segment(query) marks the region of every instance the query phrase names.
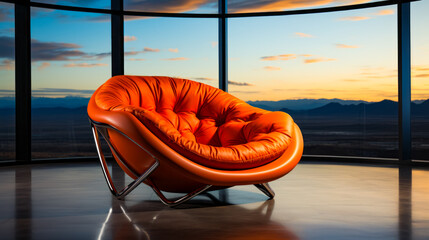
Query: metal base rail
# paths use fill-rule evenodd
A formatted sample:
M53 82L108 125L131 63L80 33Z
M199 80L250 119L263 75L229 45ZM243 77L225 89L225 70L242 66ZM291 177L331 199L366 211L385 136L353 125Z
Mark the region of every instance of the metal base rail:
M275 193L269 185L268 183L262 183L260 184L254 184L254 186L255 186L266 195L271 199L273 199L275 195Z
M155 156L142 146L129 137L124 133L117 129L109 125L95 122L90 119L91 127L96 147L104 177L111 192L116 198L123 199L140 184L149 177L152 172L159 166L159 161ZM110 140L108 133L108 129L118 132L144 151L156 161L141 175L137 173L126 164L115 149ZM126 167L128 171L134 174L137 178L122 189L123 190L118 191L114 184L108 168L105 156L101 148L100 138L100 134L105 140L112 152L114 156L122 165ZM148 179L147 183L156 194L162 203L171 207L177 206L208 190L213 185L204 185L185 195L175 200L169 200L154 183ZM271 199L275 197L275 193L267 183L253 184L255 186Z

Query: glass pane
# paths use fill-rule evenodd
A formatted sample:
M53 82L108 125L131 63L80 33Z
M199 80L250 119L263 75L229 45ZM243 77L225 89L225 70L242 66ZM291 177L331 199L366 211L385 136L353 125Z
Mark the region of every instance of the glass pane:
M157 0L124 0L124 10L129 11L157 12L168 13L218 13L218 0L187 0L183 1L171 0L165 0L161 1Z
M0 160L10 160L15 159L15 100L15 51L14 47L15 43L14 30L14 4L0 3L0 114Z
M194 19L172 18L152 18L125 22L125 73L132 75L148 75L177 77L195 80L217 87L218 87L218 72L217 19Z
M110 9L111 5L110 6L111 0L30 0L33 2L45 3L52 4L69 6L80 7L92 8L105 9Z
M276 0L261 1L259 0L229 0L227 5L229 13L235 13L258 12L262 12L281 11L303 9L330 7L349 5L361 4L362 3L377 2L384 1L382 0L358 0L360 1L352 0L332 0L328 1L312 0L298 1ZM386 12L381 12L381 14L389 14L390 10Z
M111 41L110 30L110 22L100 22L90 20L101 16L96 14L61 11L52 11L43 15L32 14L31 24L32 46L32 158L55 158L89 156L97 156L87 116L86 109L89 98L97 87L111 77L110 56ZM41 11L33 8L32 13Z
M429 21L429 17L427 13L429 9L429 1L421 1L411 3L411 31L412 81L412 100L413 102L411 110L412 132L412 159L429 160L429 76L429 31L427 25Z
M305 143L304 154L370 157L382 157L397 158L398 150L397 96L396 11L393 7L320 14L293 16L229 19L229 89L231 93L253 105L263 108L288 112L302 129ZM371 16L370 19L355 21L346 20L351 16ZM391 15L374 15L383 11L392 11Z

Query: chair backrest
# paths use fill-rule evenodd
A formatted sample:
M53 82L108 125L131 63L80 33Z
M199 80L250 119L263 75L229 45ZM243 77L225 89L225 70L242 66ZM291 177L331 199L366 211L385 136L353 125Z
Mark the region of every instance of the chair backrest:
M223 91L205 84L183 79L164 77L153 77L119 76L109 80L98 90L95 99L96 104L101 108L107 111L123 111L130 112L158 137L173 149L188 158L203 165L221 169L244 169L260 166L274 160L283 154L290 142L295 124L288 114L281 112L271 112L253 107L241 100Z

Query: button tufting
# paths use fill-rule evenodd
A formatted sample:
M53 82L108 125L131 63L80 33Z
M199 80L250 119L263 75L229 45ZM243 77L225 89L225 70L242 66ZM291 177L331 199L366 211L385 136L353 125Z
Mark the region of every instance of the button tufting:
M144 125L170 147L184 156L206 166L225 169L239 169L256 167L267 163L279 157L286 149L290 143L294 124L290 116L283 112L271 112L253 107L246 103L219 89L206 85L188 80L163 77L146 77L128 76L120 81L115 81L121 77L111 79L102 86L95 99L101 108L114 111L130 111L126 109L135 109L131 111ZM128 101L132 102L142 102L140 106L116 108L111 107L124 104L124 85L138 86L138 91L127 91L131 99L144 99L141 101ZM143 100L146 99L160 99L149 104ZM153 109L156 111L145 111ZM153 84L154 80L158 84ZM146 96L151 94L155 96Z

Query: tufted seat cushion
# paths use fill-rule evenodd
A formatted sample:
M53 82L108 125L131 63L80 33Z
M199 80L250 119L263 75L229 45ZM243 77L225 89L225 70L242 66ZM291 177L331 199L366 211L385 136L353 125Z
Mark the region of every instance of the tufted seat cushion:
M260 166L272 161L281 156L287 148L291 140L294 124L292 118L284 112L272 112L253 107L241 100L223 91L205 84L183 79L164 77L117 76L112 78L100 87L95 98L96 105L106 111L126 111L131 113L151 131L173 149L184 156L193 161L206 166L219 169L246 169Z

